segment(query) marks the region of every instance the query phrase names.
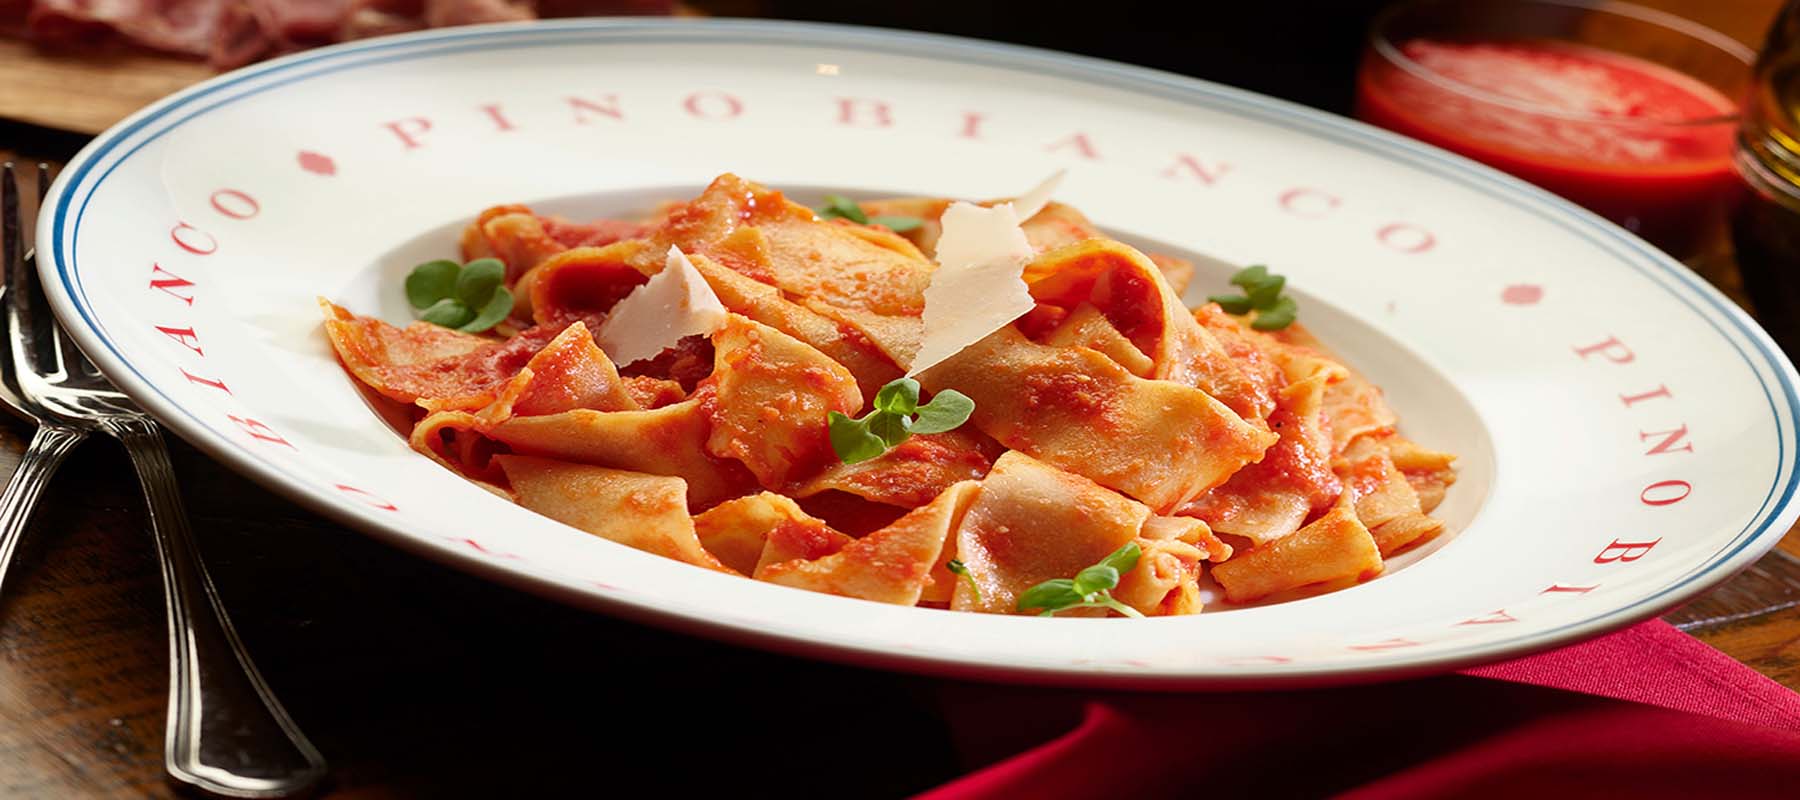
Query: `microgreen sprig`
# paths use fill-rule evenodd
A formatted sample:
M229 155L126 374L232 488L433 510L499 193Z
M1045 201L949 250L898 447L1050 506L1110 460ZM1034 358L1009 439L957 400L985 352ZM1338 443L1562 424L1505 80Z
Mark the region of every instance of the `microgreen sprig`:
M1238 315L1247 314L1253 309L1258 312L1250 324L1252 328L1262 331L1278 330L1293 324L1297 313L1297 305L1293 299L1282 294L1286 277L1271 273L1263 265L1254 265L1243 269L1234 274L1229 283L1243 289L1245 293L1237 295L1215 295L1208 298L1229 313Z
M829 437L834 450L844 464L853 464L877 457L916 434L940 433L954 429L966 422L975 407L973 401L962 393L949 389L939 392L925 405L918 405L920 384L912 378L901 378L890 382L877 392L871 411L858 420L835 411L829 413Z
M902 233L920 227L924 221L918 217L895 215L879 215L872 217L868 216L857 203L844 196L834 194L825 196L825 204L814 211L822 219L842 218L863 225L875 224L884 226L897 233Z
M1057 612L1080 608L1107 608L1129 617L1143 617L1141 613L1111 596L1111 590L1117 587L1123 575L1135 567L1142 553L1141 547L1134 541L1120 548L1093 565L1082 569L1073 579L1063 578L1048 580L1030 588L1019 596L1016 607L1020 611L1041 609L1039 616L1054 616Z
M464 264L442 259L418 264L405 279L405 291L408 300L424 321L465 332L474 333L487 330L505 319L513 309L513 295L504 285L505 265L495 258L479 258Z
M960 560L952 559L946 563L946 568L970 588L976 602L980 602L981 593L978 585L966 566Z

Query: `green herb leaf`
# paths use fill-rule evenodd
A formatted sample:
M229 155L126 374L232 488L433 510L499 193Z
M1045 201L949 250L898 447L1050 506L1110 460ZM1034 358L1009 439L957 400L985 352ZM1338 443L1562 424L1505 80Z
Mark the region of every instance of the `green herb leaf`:
M1042 609L1040 616L1054 616L1057 612L1080 608L1106 608L1130 617L1143 617L1141 613L1111 597L1110 590L1117 587L1123 575L1135 567L1141 556L1141 547L1134 541L1119 548L1094 565L1084 568L1072 579L1051 579L1032 587L1021 594L1016 606L1019 611Z
M825 204L816 210L817 215L823 219L840 218L846 219L859 224L868 224L870 220L857 203L842 195L825 195Z
M867 429L884 443L884 449L894 447L906 441L911 435L909 429L911 421L910 417L876 411L864 418Z
M452 297L462 267L452 260L435 260L416 265L405 279L404 286L408 302L413 308L423 310L444 299Z
M1274 275L1262 283L1247 290L1247 294L1252 306L1258 309L1269 309L1277 302L1285 283L1285 277L1278 275Z
M834 411L828 413L829 427L829 438L835 452L844 464L854 464L880 456L887 448L885 442L871 431L865 422L852 419L841 413Z
M1251 323L1252 328L1261 331L1270 331L1282 329L1290 325L1295 321L1297 313L1297 304L1289 297L1283 297L1270 308L1266 310L1259 311Z
M420 316L421 320L445 327L458 328L474 320L477 313L458 300L451 298L443 298L424 310Z
M503 286L494 286L487 304L480 307L474 319L456 328L462 332L476 333L488 330L507 318L513 309L514 295Z
M917 408L917 418L910 427L910 431L915 434L928 434L945 432L957 428L966 422L975 408L973 400L958 391L951 389L946 389L937 393L930 402Z
M1113 567L1120 575L1127 573L1134 569L1141 556L1142 550L1139 544L1133 541L1121 547L1101 560L1097 565Z
M1228 314L1240 315L1248 313L1253 308L1252 301L1248 297L1241 295L1212 295L1207 300L1219 304Z
M879 456L887 449L899 445L915 434L939 433L956 428L965 422L974 409L973 401L955 390L945 390L924 406L917 405L920 387L916 380L901 377L888 383L878 391L872 403L873 409L859 421L834 411L829 415L830 435L834 449L845 464L854 463Z
M405 290L410 304L421 311L420 320L470 333L489 330L510 315L515 300L504 284L505 264L496 258L480 258L462 266L451 260L437 260L421 264L414 268L405 281Z
M959 577L959 579L969 587L975 600L980 603L981 592L978 585L967 568L960 560L952 559L945 564L948 570Z
M880 215L869 218L869 224L881 225L896 233L902 233L916 229L923 225L924 220L918 217L895 215Z
M1254 265L1240 270L1231 277L1230 283L1245 289L1245 295L1218 295L1208 298L1229 313L1237 315L1247 314L1254 310L1256 314L1249 324L1254 329L1261 331L1279 330L1295 323L1298 307L1293 299L1282 294L1286 283L1285 276L1271 273L1263 265Z
M482 258L471 261L463 266L457 278L454 296L470 308L481 308L488 303L495 289L501 286L504 278L505 266L501 261L493 258Z
M1085 598L1100 591L1112 589L1118 585L1121 575L1118 570L1105 564L1097 564L1081 570L1074 579L1073 584L1074 591Z
M1016 606L1017 610L1023 611L1038 609L1052 613L1083 602L1083 597L1075 591L1073 579L1053 579L1041 583L1028 589L1019 596Z
M1252 265L1239 270L1230 280L1231 284L1248 290L1261 284L1268 280L1268 272L1265 265Z
M873 408L890 414L907 415L913 414L917 408L920 386L916 380L909 378L901 378L888 383L879 390L873 402Z

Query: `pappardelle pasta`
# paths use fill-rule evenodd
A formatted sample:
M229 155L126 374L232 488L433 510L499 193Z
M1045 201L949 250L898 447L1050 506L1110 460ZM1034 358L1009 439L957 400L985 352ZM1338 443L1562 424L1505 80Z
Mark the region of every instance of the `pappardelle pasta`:
M1379 388L1340 361L1300 323L1280 277L1259 267L1240 272L1215 300L1190 310L1179 299L1194 265L1115 242L1045 188L1016 200L972 204L930 197L853 202L836 196L818 211L728 173L690 201L668 203L641 218L578 223L511 204L486 209L461 233L461 260L420 265L404 289L422 318L401 327L321 301L328 337L349 373L408 420L415 450L500 497L590 534L717 572L864 600L977 612L1072 616L1196 614L1208 600L1227 605L1286 599L1347 587L1381 574L1386 558L1439 536L1445 524L1429 515L1455 480L1453 457L1405 439Z

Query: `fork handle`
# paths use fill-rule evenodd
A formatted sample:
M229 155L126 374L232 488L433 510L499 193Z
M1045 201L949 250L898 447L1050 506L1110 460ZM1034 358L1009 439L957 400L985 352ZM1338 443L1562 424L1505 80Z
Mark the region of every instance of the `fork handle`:
M66 457L86 436L85 432L58 426L38 426L17 468L0 497L0 582L4 581L16 548L28 525L30 517L43 488Z
M215 794L230 797L285 797L309 790L327 774L324 759L298 729L259 674L225 614L196 547L161 433L153 421L136 417L109 420L108 428L127 448L144 492L163 574L170 639L170 690L164 764L173 778Z

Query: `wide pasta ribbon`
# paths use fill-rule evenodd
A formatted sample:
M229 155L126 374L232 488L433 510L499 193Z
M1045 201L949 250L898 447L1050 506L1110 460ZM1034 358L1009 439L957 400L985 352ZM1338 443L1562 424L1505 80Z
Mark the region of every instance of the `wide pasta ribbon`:
M864 402L850 371L802 341L741 316L731 315L723 329L714 334L715 370L695 391L710 424L706 451L719 458L732 458L744 464L766 488L781 490L820 471L835 458L828 437L828 412L856 414Z
M1009 325L921 375L921 384L933 391L954 387L976 401L972 423L1002 444L1097 481L1167 514L1256 459L1278 438L1272 432L1250 425L1203 390L1174 382L1139 378L1096 350L1038 345Z
M1152 261L1129 245L1095 237L1042 253L1025 266L1024 278L1042 312L1054 310L1054 318L1080 311L1084 305L1093 307L1119 334L1150 360L1149 373L1142 376L1201 388L1247 420L1261 420L1270 409L1253 381L1241 371L1221 343L1194 319ZM1092 331L1096 322L1088 319L1083 326ZM1092 332L1078 337L1092 340Z
M1014 614L1020 594L1044 580L1070 577L1128 543L1138 541L1144 552L1135 568L1122 578L1114 597L1148 615L1194 613L1201 607L1197 584L1200 563L1212 552L1230 553L1198 520L1170 520L1153 515L1149 508L1087 479L1016 452L1004 454L980 485L980 491L955 531L954 552L969 574L968 582L954 581L949 607L956 610ZM940 573L948 583L949 572Z
M672 210L650 238L660 249L678 245L684 252L701 254L741 274L777 288L791 296L815 298L839 307L892 315L918 315L933 265L910 242L894 234L859 226L819 221L810 209L787 200L782 194L728 174L718 177L699 197Z
M687 509L687 491L684 479L517 455L499 455L494 459L506 476L521 506L589 533L654 554L721 571L730 571L702 547Z
M463 258L498 257L516 299L511 316L484 336L421 323L398 327L321 302L333 349L418 451L508 500L601 538L724 573L875 602L1015 614L1020 593L1047 580L1069 578L1130 542L1141 554L1111 590L1114 599L1147 616L1200 612L1204 566L1230 603L1259 603L1340 588L1379 574L1387 558L1439 536L1445 524L1428 516L1455 480L1452 458L1396 434L1396 417L1373 382L1346 367L1299 324L1268 334L1210 303L1190 312L1178 299L1194 265L1144 253L1108 238L1079 212L1034 191L1006 239L1027 312L917 376L926 397L955 388L975 402L969 422L951 431L913 436L868 459L845 465L830 444L828 414L856 415L922 351L924 289L931 284L947 199L905 198L861 204L864 212L919 217L904 236L883 226L822 219L776 192L727 173L691 201L667 204L645 219L575 223L515 205L490 207L463 231ZM703 327L634 322L640 309L677 308L668 287L717 298ZM628 347L607 332L604 352L593 336L607 322L632 336ZM669 274L671 247L693 265ZM654 279L631 306L619 301Z

